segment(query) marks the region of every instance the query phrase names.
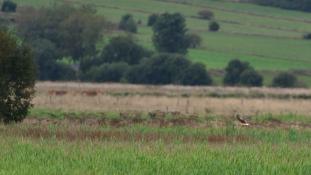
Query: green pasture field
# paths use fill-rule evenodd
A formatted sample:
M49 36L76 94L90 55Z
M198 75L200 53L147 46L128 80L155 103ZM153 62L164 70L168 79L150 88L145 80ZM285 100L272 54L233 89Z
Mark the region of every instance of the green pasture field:
M188 55L192 60L204 63L210 68L223 69L228 61L233 58L239 58L249 61L256 68L263 70L309 69L311 66L311 42L302 40L303 33L311 32L311 24L310 20L311 14L307 13L283 10L243 3L237 3L207 0L206 1L200 0L192 1L186 0L181 3L177 3L165 1L149 0L120 0L116 1L112 0L91 0L86 2L92 5L98 9L98 13L105 16L107 19L117 23L123 14L130 13L138 20L142 20L143 25L139 27L139 31L136 36L142 44L149 48L153 48L152 43L152 30L146 24L148 16L153 13L170 12L180 12L187 18L187 22L190 32L197 33L201 35L203 39L203 44L201 48L191 50ZM221 31L216 33L208 32L208 25L209 21L202 20L197 18L197 12L206 8L214 11L216 19L221 25ZM49 0L39 1L28 0L24 1L17 0L17 2L26 5L33 5L37 6L46 5L50 5L58 1ZM75 4L86 4L85 1L77 0L72 0L68 2Z
M148 16L153 13L170 12L181 12L186 18L188 27L190 32L199 34L203 38L202 47L195 49L190 49L187 56L193 61L204 63L208 69L223 69L231 59L236 58L250 62L252 66L261 71L265 78L264 84L267 86L271 85L272 79L279 71L296 70L310 70L311 66L311 41L303 40L302 37L306 32L311 32L311 14L307 13L260 6L244 3L238 3L210 0L197 0L193 1L187 0L182 1L164 0L120 0L116 1L112 0L91 0L87 2L79 0L72 0L67 2L77 5L86 4L90 4L97 8L99 14L104 16L109 20L118 23L122 15L129 13L133 14L136 20L142 20L142 22L136 35L137 41L146 47L152 50L154 49L152 41L152 28L146 26ZM197 18L197 12L203 9L211 9L215 14L216 19L221 25L221 30L218 32L209 32L208 27L209 21L203 20ZM26 0L27 1L16 0L19 4L26 5L32 5L37 7L55 4L62 1L52 0L44 0L40 1ZM309 75L296 74L304 86L311 87L311 79ZM112 33L114 34L104 35L104 41L98 44L99 48L103 47L107 42L109 38L119 33ZM214 76L215 84L220 86L222 77Z
M283 128L281 124L310 121L310 117L289 115L277 116L256 116L253 120L261 124L256 127L242 127L237 125L232 121L227 120L223 126L200 127L178 126L170 126L162 127L156 124L152 125L137 124L119 127L107 126L78 125L71 123L67 125L49 124L24 124L0 125L1 146L0 157L0 174L82 174L121 174L170 174L216 174L238 174L245 175L250 174L263 175L267 174L284 175L302 175L311 173L311 152L309 148L311 141L311 129L295 127ZM33 109L31 115L40 115L44 118L49 119L65 120L66 114L62 112L45 109ZM82 117L86 115L95 115L95 113L75 113L74 117ZM226 120L225 118L211 117L209 122ZM278 121L277 125L264 125L271 121ZM107 117L111 119L120 117L111 113Z

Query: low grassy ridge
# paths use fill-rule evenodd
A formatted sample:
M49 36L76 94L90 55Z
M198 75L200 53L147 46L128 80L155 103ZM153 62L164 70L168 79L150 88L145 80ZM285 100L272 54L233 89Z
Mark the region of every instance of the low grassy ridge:
M308 116L258 116L248 120L252 124L248 127L243 127L233 118L212 116L206 117L200 116L193 122L182 123L172 119L192 118L188 116L173 116L169 114L153 118L147 115L142 117L146 122L139 122L138 118L111 113L102 114L93 112L73 113L44 109L33 109L30 117L21 124L0 125L1 146L0 157L0 174L7 174L147 174L255 174L311 174L310 150L309 146L311 142L311 126L303 125L299 122L308 120ZM94 125L94 121L89 123L91 116L98 120L106 118L106 122L99 125ZM107 121L118 121L124 125L115 125ZM77 123L74 119L85 119ZM138 122L128 123L134 119ZM161 123L172 123L163 126Z
M89 0L87 4L93 5L97 9L99 14L105 16L107 20L118 23L122 15L129 13L133 14L135 19L143 22L135 35L139 42L148 48L154 49L152 42L152 29L146 26L148 16L153 13L170 12L180 12L186 17L188 27L190 32L199 34L203 40L203 45L199 48L190 50L188 55L191 60L204 63L208 69L223 69L230 59L237 58L250 62L255 68L261 70L267 79L264 85L270 85L272 80L268 78L274 76L278 71L291 70L308 70L311 66L311 61L309 57L311 53L311 47L310 42L302 39L302 36L306 33L311 32L311 25L310 20L311 14L307 13L260 6L246 3L239 3L210 0L197 0L193 1L187 0L182 1L166 0L131 0L133 1L121 0L116 1L108 0ZM197 12L204 9L208 9L214 11L216 20L221 24L221 32L209 32L208 27L209 21L203 20L198 18ZM29 5L37 7L54 5L55 1L51 0L43 0L39 2L31 0L15 1L21 5ZM296 73L307 87L311 85L311 78L302 74ZM85 1L77 0L65 1L77 5L86 4ZM111 37L111 34L105 34L106 39L98 45L102 47L107 42L107 38ZM216 75L216 84L221 84L220 77Z

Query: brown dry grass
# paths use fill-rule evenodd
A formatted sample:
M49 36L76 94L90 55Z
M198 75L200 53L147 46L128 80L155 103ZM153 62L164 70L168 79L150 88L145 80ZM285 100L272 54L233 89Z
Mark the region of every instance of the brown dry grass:
M310 89L282 89L260 88L247 88L213 87L193 87L171 86L145 86L131 85L109 84L72 83L46 83L37 83L37 94L33 101L35 106L39 108L46 108L61 109L65 111L97 111L108 112L136 111L147 112L159 110L167 112L178 111L182 113L199 114L232 115L235 111L246 115L273 114L291 114L311 116L311 99L282 99L268 98L217 98L204 96L204 94L216 92L219 93L242 93L246 94L255 93L292 95L303 94L311 94ZM51 95L51 91L65 91L68 93L61 95ZM114 93L132 93L130 95L110 95ZM142 93L150 95L141 95ZM183 94L189 94L184 97Z

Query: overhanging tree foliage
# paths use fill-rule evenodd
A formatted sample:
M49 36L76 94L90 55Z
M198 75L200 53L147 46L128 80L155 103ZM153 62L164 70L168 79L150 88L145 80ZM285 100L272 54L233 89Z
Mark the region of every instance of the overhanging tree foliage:
M35 70L34 66L33 59L30 49L23 45L19 45L17 41L13 37L8 34L4 32L0 31L0 96L0 120L6 123L13 121L17 122L23 120L26 116L31 105L31 100L34 92L35 78Z

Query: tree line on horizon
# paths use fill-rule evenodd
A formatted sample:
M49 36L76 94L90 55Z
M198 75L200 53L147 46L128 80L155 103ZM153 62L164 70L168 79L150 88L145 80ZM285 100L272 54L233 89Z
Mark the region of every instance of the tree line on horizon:
M21 15L16 20L16 24L17 36L24 40L24 42L29 44L32 49L37 69L37 79L41 80L62 81L77 81L75 80L98 82L116 82L140 84L160 84L203 85L213 85L213 80L203 64L199 63L192 63L186 56L189 48L194 48L199 47L202 42L200 36L189 32L186 25L186 19L179 13L150 14L147 24L153 31L153 43L156 51L149 50L138 44L133 36L138 30L139 21L137 22L131 14L125 14L120 20L119 24L114 24L103 17L96 14L96 9L88 5L83 5L79 7L74 7L67 4L62 4L51 7L46 7L39 9L29 8L22 8L20 11ZM233 86L263 86L263 78L249 63L241 61L237 59L230 61L225 69L225 75L223 81L224 85ZM106 33L117 29L125 32L109 39L103 48L98 48L98 44L102 39ZM210 20L213 28L215 17L212 11L206 10L202 10L198 12L198 17L205 20ZM217 31L220 25L216 24L217 30L210 29L210 31ZM278 86L277 83L272 82L274 86Z
M256 4L267 6L277 7L285 9L294 10L304 11L307 12L311 12L311 1L309 0L250 0L250 2L252 2Z
M40 80L77 80L101 82L125 82L139 84L154 84L211 85L213 80L202 63L192 63L185 55L190 47L195 47L193 43L199 41L196 35L189 35L184 18L180 13L167 13L159 14L151 26L153 30L153 41L156 51L151 51L137 44L134 38L129 34L112 37L102 49L98 50L97 45L105 32L114 28L113 24L100 16L96 15L96 10L89 6L82 6L78 8L66 5L60 5L52 8L30 9L24 9L23 15L16 19L16 30L7 26L7 21L0 20L0 117L0 121L6 123L22 121L28 113L34 93L34 89L36 78ZM225 70L224 85L235 86L262 86L263 78L248 62L244 62L238 59L232 59ZM297 82L296 77L284 72L273 79L273 86L282 87L294 87ZM131 33L137 32L136 24L132 16L128 14L121 18L118 28ZM16 5L13 11L6 7L6 12L15 12Z

